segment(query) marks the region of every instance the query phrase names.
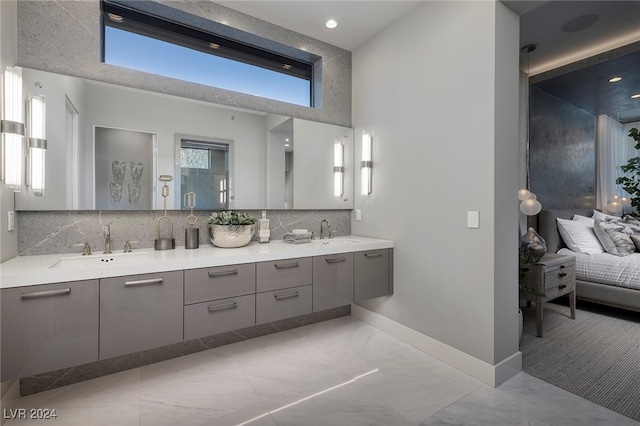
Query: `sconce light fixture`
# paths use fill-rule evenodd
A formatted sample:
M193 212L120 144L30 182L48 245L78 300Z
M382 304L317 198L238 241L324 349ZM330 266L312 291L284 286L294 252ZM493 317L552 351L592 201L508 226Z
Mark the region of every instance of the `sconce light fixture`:
M333 169L334 179L334 196L339 199L344 193L344 174L345 170L344 165L344 146L342 142L338 140L335 140L334 145L334 165Z
M526 189L520 189L518 193L519 200L521 201L520 206L520 211L524 214L528 216L534 216L538 214L542 209L542 205L537 199L536 195L532 192Z
M44 95L38 95L29 99L28 104L28 121L27 125L28 135L28 163L27 184L36 196L43 196L45 188L45 162L47 142L45 134L46 114L46 104Z
M365 197L370 195L372 191L372 136L368 133L364 132L362 136L362 149L361 172L361 195Z
M22 69L19 67L7 67L3 74L3 115L1 123L3 163L2 176L5 184L17 192L21 190L22 183L24 156L23 152L25 129L23 117L22 76Z

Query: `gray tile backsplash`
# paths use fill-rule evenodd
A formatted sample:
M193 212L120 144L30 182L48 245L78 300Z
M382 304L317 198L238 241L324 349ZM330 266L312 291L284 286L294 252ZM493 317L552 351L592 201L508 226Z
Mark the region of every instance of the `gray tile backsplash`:
M134 251L141 248L153 248L157 233L157 219L163 215L162 211L22 211L17 214L18 236L18 255L37 255L59 253L81 253L83 243L88 242L95 253L102 253L104 249L103 226L110 225L111 232L111 247L114 252L121 251L126 241L130 241ZM266 217L270 220L271 240L281 240L283 234L297 228L304 228L319 234L321 220L326 219L337 236L351 234L351 210L269 210ZM185 221L188 211L168 211L168 216L174 221L174 236L177 246L184 246L184 237ZM194 212L198 218L197 226L200 230L200 246L210 245L206 220L212 212L208 211ZM166 221L162 221L162 238L167 237L169 232ZM261 217L261 210L246 211L257 219Z

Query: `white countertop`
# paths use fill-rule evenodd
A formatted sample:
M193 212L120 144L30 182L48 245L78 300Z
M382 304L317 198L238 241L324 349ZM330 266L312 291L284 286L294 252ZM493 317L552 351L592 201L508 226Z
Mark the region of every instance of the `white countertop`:
M135 250L131 253L113 252L115 261L99 264L100 260L106 256L97 252L90 256L81 257L79 253L26 256L19 256L0 264L0 288L5 288L129 275L257 262L371 250L395 247L393 241L356 236L348 236L325 240L314 240L310 243L300 244L288 244L278 240L263 244L252 242L245 247L228 249L214 247L207 241L201 242L200 248L188 250L182 246L172 250L156 251L152 248L143 248ZM59 261L72 258L71 262L96 259L97 266L71 266L59 267Z

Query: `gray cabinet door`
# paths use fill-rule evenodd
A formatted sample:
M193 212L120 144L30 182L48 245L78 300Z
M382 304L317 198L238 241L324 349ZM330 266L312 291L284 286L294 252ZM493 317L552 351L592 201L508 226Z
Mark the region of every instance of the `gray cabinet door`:
M261 292L274 290L297 286L308 285L312 284L312 257L300 258L288 259L258 263L256 270L256 291Z
M199 338L255 325L255 294L244 296L205 302L185 306L184 311L185 323L184 340L190 340Z
M183 341L183 271L175 271L152 274L137 275L104 279L100 279L100 360Z
M320 256L313 258L313 311L315 312L328 309L351 304L354 299L354 253L343 253L334 255Z
M295 287L256 294L256 323L261 324L306 314L312 312L312 285Z
M255 275L255 263L242 264L191 270L185 270L185 304L189 304L203 302L218 299L240 296L255 293L256 284Z
M355 253L354 297L355 303L365 300L385 296L392 294L392 288L393 266L392 268L393 257L391 249L380 249Z
M1 290L1 331L2 335L1 380L5 381L56 370L98 360L98 280L71 282L5 289Z

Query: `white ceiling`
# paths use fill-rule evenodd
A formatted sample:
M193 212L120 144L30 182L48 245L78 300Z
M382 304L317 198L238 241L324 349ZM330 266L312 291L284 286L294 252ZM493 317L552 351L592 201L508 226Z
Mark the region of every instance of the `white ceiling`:
M529 56L521 54L521 68L529 71L532 76L623 46L640 41L640 0L617 1L613 0L554 0L550 1L532 0L502 0L520 16L520 46L534 44L538 47ZM283 1L263 0L213 0L223 5L255 17L347 50L353 51L383 29L418 5L422 1L380 0L346 0L338 1L308 0L287 0ZM595 14L599 19L591 26L578 32L562 32L562 26L568 21L587 14ZM327 29L324 24L330 18L338 21L338 27L332 30ZM574 73L571 84L590 80ZM596 95L592 85L585 83L584 92ZM630 72L640 73L640 64ZM608 103L617 104L611 98Z
M352 51L359 47L374 35L408 12L421 1L373 1L367 0L345 1L327 1L309 0L287 1L257 0L244 1L238 0L215 1L220 4L238 11L344 49ZM331 30L326 28L325 24L328 19L333 19L338 22L338 26Z

